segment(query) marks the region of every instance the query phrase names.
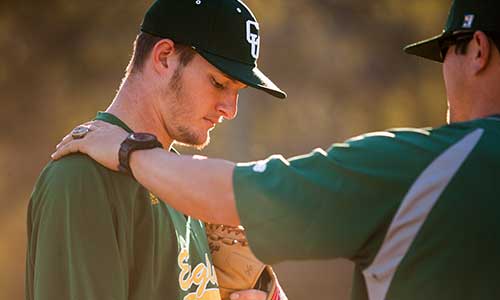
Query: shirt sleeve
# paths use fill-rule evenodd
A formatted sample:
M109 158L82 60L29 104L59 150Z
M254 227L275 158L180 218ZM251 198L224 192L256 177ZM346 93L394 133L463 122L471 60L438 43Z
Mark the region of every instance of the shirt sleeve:
M117 235L117 225L114 219L114 211L99 166L88 158L81 155L74 155L48 165L39 179L31 198L28 215L27 288L27 299L47 300L88 299L100 300L127 299L128 290L127 281L127 257Z
M430 159L424 150L413 146L413 143L397 139L395 134L388 132L381 132L355 138L344 143L334 145L327 151L318 149L307 155L296 157L288 160L280 156L272 156L266 160L247 164L238 164L233 175L233 183L238 210L253 250L260 259L268 263L275 263L285 260L347 258L361 264L367 264L372 260L383 240L384 235L410 184L420 171L420 166ZM415 159L406 159L409 155Z

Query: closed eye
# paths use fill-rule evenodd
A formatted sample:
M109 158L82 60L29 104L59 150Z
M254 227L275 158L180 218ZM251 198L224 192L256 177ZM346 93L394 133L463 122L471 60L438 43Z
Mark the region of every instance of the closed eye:
M211 77L211 80L214 87L221 90L225 89L225 86L217 81L214 77Z

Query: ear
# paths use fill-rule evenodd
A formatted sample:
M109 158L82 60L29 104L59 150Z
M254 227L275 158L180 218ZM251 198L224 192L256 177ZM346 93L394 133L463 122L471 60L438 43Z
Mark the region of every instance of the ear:
M472 56L472 72L476 75L485 70L490 62L491 56L491 42L485 33L481 31L476 31L471 42L469 46L469 50Z
M169 39L164 39L158 42L157 42L152 51L151 57L154 70L159 74L165 74L169 69L173 67L174 62L173 58L174 54L175 45L173 41Z

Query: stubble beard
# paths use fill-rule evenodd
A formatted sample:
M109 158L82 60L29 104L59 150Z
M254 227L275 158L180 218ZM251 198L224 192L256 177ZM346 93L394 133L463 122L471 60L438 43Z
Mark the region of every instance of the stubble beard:
M184 99L184 95L182 79L183 67L178 66L168 86L168 93L173 94L175 99L172 104L171 108L173 116L177 117L177 119L173 125L175 131L171 133L175 143L183 146L192 147L198 150L204 149L210 142L210 136L208 131L207 134L207 138L203 141L200 135L193 131L190 127L183 124L182 116L186 116L190 114L189 108L186 108L186 102Z

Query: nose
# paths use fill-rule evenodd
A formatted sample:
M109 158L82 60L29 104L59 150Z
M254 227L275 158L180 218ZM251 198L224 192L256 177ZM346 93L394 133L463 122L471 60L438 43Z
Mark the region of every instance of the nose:
M221 114L221 116L228 120L232 120L233 119L237 116L238 104L238 97L239 97L237 92L230 92L232 93L224 94L224 95L222 100L217 103L217 108L216 106L217 111Z

